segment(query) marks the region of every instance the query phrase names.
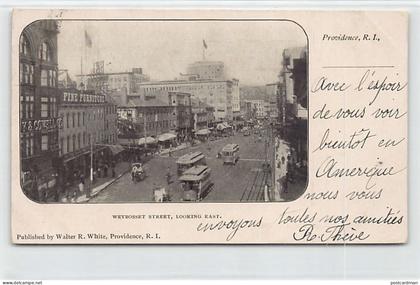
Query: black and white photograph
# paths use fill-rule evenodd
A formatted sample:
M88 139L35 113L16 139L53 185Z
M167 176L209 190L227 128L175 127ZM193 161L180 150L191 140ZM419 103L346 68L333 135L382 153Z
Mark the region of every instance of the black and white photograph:
M31 23L21 33L19 45L20 143L21 187L27 198L38 203L139 203L198 202L202 203L269 202L289 202L301 197L307 188L308 166L308 39L304 30L298 23L287 20L164 20L39 20Z

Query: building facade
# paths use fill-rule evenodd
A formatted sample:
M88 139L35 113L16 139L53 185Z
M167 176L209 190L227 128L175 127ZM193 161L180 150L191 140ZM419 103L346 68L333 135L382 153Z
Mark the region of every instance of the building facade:
M240 117L241 115L240 110L241 112L240 97L240 91L239 80L237 79L232 79L232 107L233 117L236 118Z
M188 65L187 70L187 74L190 75L196 75L197 79L202 80L225 80L225 78L224 63L220 61L198 61Z
M232 95L234 82L229 80L224 81L210 80L195 80L191 81L178 80L168 81L145 82L139 84L139 94L147 96L158 91L164 91L177 92L190 93L192 98L197 99L214 108L215 119L222 121L231 121L233 118L233 108L232 104L233 94Z
M23 191L29 198L35 201L46 201L56 192L57 180L57 166L59 149L58 140L58 133L62 125L62 118L58 115L59 93L57 86L57 35L59 31L58 22L51 20L42 20L34 22L26 27L20 36L19 49L20 111L20 133L21 179Z
M268 101L262 100L245 100L245 107L248 112L247 116L248 118L257 119L262 119L267 117L269 112L270 105Z
M92 73L84 75L78 75L79 87L81 82L85 90L94 90L99 93L107 93L115 91L123 91L128 94L137 93L137 86L139 83L149 81L150 79L148 75L143 73L143 69L138 67L131 70L132 71L122 72L114 72L108 73L104 72L104 68L99 69Z
M169 104L172 108L172 115L174 120L172 122L172 129L174 129L180 141L183 141L190 138L192 133L193 125L193 116L192 109L191 94L187 93L179 92L168 92L167 97L168 95L168 100Z
M142 138L151 137L157 138L161 134L168 132L172 129L172 123L175 116L173 113L173 107L166 102L164 102L156 98L151 98L147 99L136 97L138 98L131 98L128 102L117 107L119 133L118 137L121 141L130 140L134 140Z
M102 94L97 94L93 91L89 91L73 89L63 89L59 113L63 120L63 127L59 133L60 176L62 176L65 185L74 183L75 177L75 172L80 171L88 178L90 174L91 160L91 152L93 151L95 169L101 164L110 163L111 158L109 152L109 146L117 144L117 133L116 110L115 104Z
M308 91L307 86L308 82L307 73L307 47L297 47L299 48L285 49L282 56L282 68L279 75L278 94L279 98L278 103L278 120L280 128L280 136L291 143L294 147L296 151L296 159L299 161L307 160L307 136L308 108L307 95Z
M215 121L214 112L214 108L204 103L197 99L193 100L192 101L193 125L193 129L195 132L202 129L206 129L213 125Z

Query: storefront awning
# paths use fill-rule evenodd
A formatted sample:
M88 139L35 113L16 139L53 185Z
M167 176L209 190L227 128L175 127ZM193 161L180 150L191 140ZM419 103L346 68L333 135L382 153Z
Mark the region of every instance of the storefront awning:
M160 135L158 139L158 141L162 142L170 140L176 139L176 135L171 133L165 133L161 135Z
M138 141L138 145L151 144L156 143L156 140L152 137L148 137L144 138L145 137L141 138Z
M109 147L113 155L115 155L123 151L124 149L125 148L120 145L110 145Z
M219 123L216 128L218 129L216 130L223 130L228 128L232 128L233 127L228 124L229 123L224 122L223 123Z
M198 130L196 133L196 135L209 135L211 133L209 129L200 129L202 130Z

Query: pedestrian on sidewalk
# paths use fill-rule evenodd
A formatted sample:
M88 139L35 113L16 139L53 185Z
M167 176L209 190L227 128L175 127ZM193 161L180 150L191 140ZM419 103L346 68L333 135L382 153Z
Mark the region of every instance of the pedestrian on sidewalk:
M107 162L104 166L104 177L107 178L108 176L108 166Z
M112 178L115 178L116 175L115 170L115 163L116 165L115 161L112 161L111 164L112 174Z
M166 177L168 186L172 181L171 180L171 175L172 177L170 170L170 166L169 168L168 166L167 171Z
M79 182L78 186L79 190L79 195L76 196L76 197L84 193L84 183L85 185L84 175L82 174L80 174L79 178Z
M97 172L97 177L100 178L101 178L101 167L98 167Z

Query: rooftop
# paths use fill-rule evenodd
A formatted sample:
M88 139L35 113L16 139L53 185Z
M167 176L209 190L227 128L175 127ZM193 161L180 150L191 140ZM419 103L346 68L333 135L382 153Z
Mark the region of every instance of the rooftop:
M180 164L186 164L193 163L203 158L204 158L204 156L202 152L193 152L184 155L177 160L177 163Z
M139 96L140 97L133 97L129 98L126 104L122 104L119 106L124 107L164 107L169 106L169 104L164 102L157 98L153 97L149 99L145 99Z

